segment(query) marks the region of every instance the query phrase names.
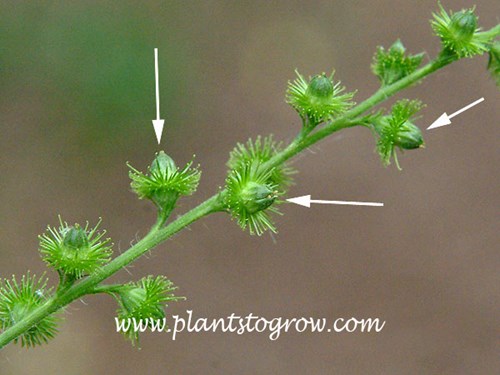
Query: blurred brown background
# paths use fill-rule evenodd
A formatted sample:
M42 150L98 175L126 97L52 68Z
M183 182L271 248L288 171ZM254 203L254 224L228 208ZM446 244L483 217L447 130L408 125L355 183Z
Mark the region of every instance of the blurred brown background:
M222 213L203 219L131 266L112 279L125 282L149 274L166 274L188 300L170 305L168 315L193 310L196 316L213 318L252 313L267 317L379 317L388 323L380 334L285 334L272 343L265 334L180 334L174 343L166 334L143 335L141 351L134 348L114 331L115 301L105 296L88 297L69 306L60 334L50 344L30 351L11 345L0 353L0 374L334 374L492 374L499 370L499 324L498 185L499 92L486 71L487 56L458 62L404 93L405 97L421 99L428 104L418 125L425 127L444 111L452 112L483 96L486 102L456 118L452 126L425 133L427 149L408 153L400 158L404 171L382 167L374 150L374 139L366 129L351 129L330 137L294 161L300 172L289 196L309 194L318 199L385 201L384 209L319 205L309 209L287 205L278 221L278 236L249 237ZM355 99L360 103L379 86L369 67L376 45L390 46L399 36L411 52L427 51L433 57L439 50L439 42L431 33L428 20L437 6L436 1L169 1L1 2L0 43L0 277L45 270L37 251L37 237L48 224L56 226L58 214L71 223L102 218L118 253L145 234L154 219L153 207L130 194L126 160L143 169L158 149L150 120L155 116L154 99L153 47L159 47L162 114L167 119L162 146L180 165L194 154L204 170L198 194L180 202L179 214L212 195L223 181L228 153L236 142L261 134L274 133L277 139L290 140L301 126L295 113L283 102L284 90L296 67L306 75L336 69L336 76L350 90L359 89ZM477 12L484 27L496 25L500 9L497 0L477 1ZM447 10L474 5L468 1L443 1Z

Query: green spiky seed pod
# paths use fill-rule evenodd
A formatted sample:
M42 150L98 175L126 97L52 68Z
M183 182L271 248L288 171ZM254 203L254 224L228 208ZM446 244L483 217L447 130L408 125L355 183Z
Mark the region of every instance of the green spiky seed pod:
M329 78L324 74L314 76L308 81L296 70L297 78L293 82L289 82L286 94L286 100L299 114L303 120L304 126L312 128L319 124L328 120L334 116L342 114L354 104L352 100L354 93L340 94L346 89L339 84L341 82L333 83L333 72Z
M478 27L478 18L475 14L473 9L465 9L454 13L448 14L440 4L440 9L439 13L434 13L431 23L433 29L435 33L441 40L446 54L450 56L455 56L455 58L470 57L482 54L487 51L494 35L487 33L482 33Z
M400 100L393 106L389 115L380 117L373 122L374 129L379 137L377 144L377 149L385 166L389 164L392 156L398 168L401 169L397 158L396 149L407 150L415 149L424 147L424 142L422 134L419 128L412 123L412 118L422 107L421 102L416 100L412 101L406 100Z
M45 298L44 293L50 293L51 290L47 288L47 280L43 277L37 278L29 274L22 277L19 283L14 276L11 280L3 280L0 284L0 329L5 330L24 319L36 309L45 303ZM59 319L56 315L52 314L41 320L26 331L14 340L15 343L20 342L23 347L32 347L46 343L57 334L57 326Z
M40 243L40 252L44 261L49 265L57 270L62 278L61 282L69 282L83 277L92 273L100 267L108 262L112 253L110 243L110 239L102 239L106 232L96 232L101 222L100 220L94 228L89 228L88 221L83 229L78 223L71 227L60 219L60 225L59 229L48 227L47 232L39 237Z
M261 235L264 231L269 230L276 233L276 229L268 214L268 212L280 213L277 209L272 206L278 196L277 186L271 182L271 172L262 170L257 162L256 162L231 170L226 180L226 187L227 193L225 199L225 204L234 219L235 218L242 229L248 228L250 234Z
M135 318L136 320L147 319L161 319L165 317L165 313L164 309L167 305L166 303L172 301L177 301L184 298L175 296L173 292L177 289L172 282L163 276L147 276L136 282L132 282L119 287L117 292L118 300L120 306L117 311L117 315L119 319ZM131 340L133 344L139 340L138 332L134 331L132 326L123 333L126 337Z
M371 67L373 72L380 80L382 85L389 85L413 73L420 65L423 59L424 55L423 53L416 55L406 55L405 53L406 49L399 39L386 51L383 47L378 47L377 52L375 53Z
M150 199L158 208L161 214L165 219L169 215L174 208L179 197L190 195L195 192L199 183L201 172L196 168L192 168L192 162L187 164L181 169L176 166L174 161L166 154L162 151L160 151L150 166L148 174L144 174L136 169L129 165L130 170L129 175L131 179L131 186L134 192L138 195L140 199Z

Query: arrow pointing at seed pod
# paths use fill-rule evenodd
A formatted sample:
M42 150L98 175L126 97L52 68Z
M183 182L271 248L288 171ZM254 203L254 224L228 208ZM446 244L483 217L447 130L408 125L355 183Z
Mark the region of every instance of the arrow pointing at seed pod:
M375 202L367 202L349 201L327 200L312 200L310 195L305 195L297 197L286 199L286 201L299 205L310 208L311 203L322 204L348 205L363 206L378 206L380 207L385 205L383 203Z
M158 144L160 144L162 134L165 120L160 118L160 106L159 87L159 83L158 60L158 48L154 48L155 68L155 78L156 100L156 120L152 120Z
M440 127L451 124L451 120L450 119L458 115L476 105L484 101L484 98L481 98L457 111L450 115L449 115L445 112L426 129L428 130Z

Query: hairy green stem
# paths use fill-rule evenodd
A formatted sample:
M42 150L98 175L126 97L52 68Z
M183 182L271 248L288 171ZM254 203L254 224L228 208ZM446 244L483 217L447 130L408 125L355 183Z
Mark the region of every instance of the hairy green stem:
M160 216L158 220L147 235L130 248L94 273L66 289L59 290L41 306L17 323L0 334L0 349L35 325L44 318L84 295L110 291L109 287L98 285L104 280L127 266L142 255L184 228L201 218L211 213L224 210L224 196L226 192L222 190L164 227L165 218ZM361 120L360 115L372 109L377 105L403 89L418 82L431 73L451 63L454 59L442 55L436 59L408 76L390 85L382 87L372 96L318 130L311 132L301 132L293 142L287 147L262 166L269 169L282 164L303 150L331 134L344 128L359 125Z

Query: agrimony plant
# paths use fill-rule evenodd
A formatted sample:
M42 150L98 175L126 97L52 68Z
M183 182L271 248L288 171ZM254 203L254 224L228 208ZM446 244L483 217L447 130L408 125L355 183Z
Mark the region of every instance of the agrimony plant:
M433 31L441 39L442 49L438 56L423 66L423 53L409 54L399 39L387 49L380 47L376 50L371 68L382 86L371 96L356 106L353 101L354 93L345 90L333 75L319 74L307 79L297 72L297 78L289 83L284 98L299 115L302 126L294 140L287 145L274 141L272 137L259 137L237 145L230 154L225 187L199 205L171 221L170 217L179 198L196 192L200 178L200 170L189 162L182 168L177 167L173 159L163 152L158 153L145 173L129 165L132 190L142 199L150 199L158 209L157 221L146 235L125 252L111 259L111 242L95 227L68 224L60 219L59 228L49 227L46 233L40 236L40 251L42 258L60 276L57 288L48 288L46 277L37 278L29 272L19 280L14 277L0 282L0 348L13 341L29 347L47 342L55 336L60 318L59 312L73 301L85 295L100 293L111 295L118 303L117 315L122 318L164 318L165 303L180 299L175 296L173 283L164 276L148 276L136 282L111 285L105 283L106 279L190 224L214 212L225 212L250 234L260 235L267 231L277 232L272 216L280 212L277 208L291 183L294 171L287 162L297 154L326 137L345 128L360 126L370 129L376 138L376 148L385 166L394 160L398 168L397 150L421 149L424 144L422 134L416 124L416 115L423 104L418 100L403 99L395 103L389 111L376 110L376 106L406 88L420 82L429 75L459 59L489 53L488 68L499 86L500 79L499 46L500 24L484 32L478 25L478 19L472 8L449 13L439 4L439 11L434 14L431 23ZM124 334L135 343L138 339L137 333L128 331Z

